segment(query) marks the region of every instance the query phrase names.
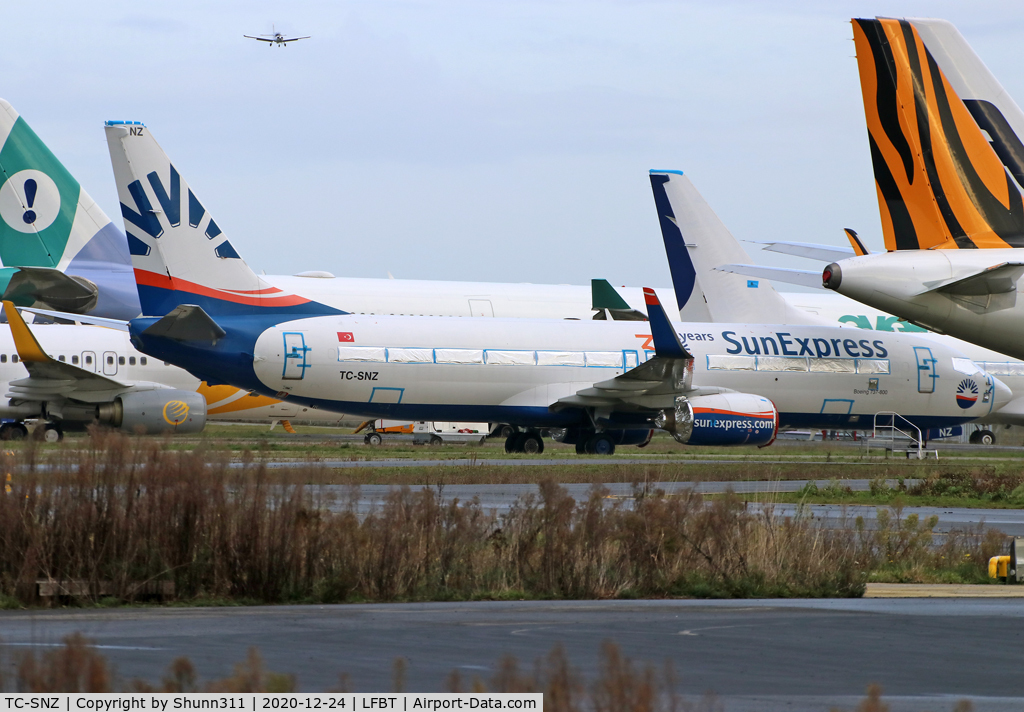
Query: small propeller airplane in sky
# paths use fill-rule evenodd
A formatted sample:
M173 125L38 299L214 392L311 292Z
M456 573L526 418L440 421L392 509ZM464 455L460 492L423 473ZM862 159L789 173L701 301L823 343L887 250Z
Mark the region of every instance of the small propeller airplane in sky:
M269 46L277 45L280 46L287 46L287 43L290 42L310 38L310 36L288 38L274 28L272 28L272 33L267 35L253 36L244 35L244 37L260 41L267 42Z

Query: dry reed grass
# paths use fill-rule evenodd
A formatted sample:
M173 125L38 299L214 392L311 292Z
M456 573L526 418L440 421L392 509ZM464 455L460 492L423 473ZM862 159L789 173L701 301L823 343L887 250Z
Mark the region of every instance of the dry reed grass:
M478 501L445 501L440 490L394 489L378 509L363 516L356 511L356 490L343 502L330 501L321 488L301 484L317 477L319 467L311 464L271 475L259 460L233 467L224 453L165 451L156 440L136 440L114 433L94 432L88 449L59 450L42 466L32 445L0 461L5 471L14 473L10 494L0 494L0 605L33 603L37 579L84 582L96 601L102 595L129 602L139 598L145 582L173 581L178 600L225 599L250 602L444 600L483 598L592 598L682 596L860 596L870 566L925 549L924 534L901 546L909 530L874 532L832 529L806 518L784 519L769 508L755 512L730 495L707 501L693 492L669 497L636 486L633 500L607 500L605 489L595 485L580 503L551 480L540 484L539 495L523 497L505 514L488 513Z

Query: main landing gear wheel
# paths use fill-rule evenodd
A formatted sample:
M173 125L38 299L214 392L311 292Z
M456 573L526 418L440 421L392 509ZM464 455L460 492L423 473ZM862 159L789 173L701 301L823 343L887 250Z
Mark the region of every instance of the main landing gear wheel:
M575 445L576 454L582 455L587 453L586 446L588 441L583 440L579 440Z
M543 440L537 432L532 431L524 433L517 433L506 439L505 446L505 453L511 453L539 454L543 452L544 448Z
M604 456L608 456L614 454L615 450L615 444L606 434L595 434L588 439L585 447L587 454L592 454Z
M525 433L521 442L521 452L528 454L543 454L544 446L543 440L539 434L534 432Z
M505 424L501 427L498 434L499 436L507 439L511 437L516 434L516 430L513 426Z
M378 433L374 432L366 435L364 439L364 443L368 445L374 446L378 446L382 444L382 436Z
M28 434L27 428L22 423L7 423L0 426L0 440L7 441L13 441L22 440L26 438Z
M46 425L41 437L45 442L54 443L61 441L63 439L64 435L60 427L52 423Z

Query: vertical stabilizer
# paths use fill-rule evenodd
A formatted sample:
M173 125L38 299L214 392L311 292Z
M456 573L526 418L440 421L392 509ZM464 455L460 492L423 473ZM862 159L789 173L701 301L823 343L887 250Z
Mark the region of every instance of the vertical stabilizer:
M124 236L10 104L0 98L0 258L3 268L0 272L0 291L6 290L18 266L56 270L87 280L96 292L89 314L128 320L140 312L126 241ZM46 304L44 297L22 283L16 301L21 306Z
M685 175L679 171L651 170L650 177L653 192L682 321L773 323L820 323L811 314L790 308L769 282L716 270L720 265L752 262L747 254Z
M981 128L988 133L992 147L1020 187L1024 187L1024 113L966 41L954 25L945 20L926 18L910 18L909 22L916 30L953 89L963 102Z
M853 26L872 159L886 248L892 250L944 248L1000 248L1024 246L1024 204L1016 184L910 22L892 19L854 19Z
M290 294L268 284L252 271L146 127L138 122L109 121L104 125L143 313L150 316L163 316L182 304L199 305L210 315L262 313L270 311L306 314L338 313L304 298Z

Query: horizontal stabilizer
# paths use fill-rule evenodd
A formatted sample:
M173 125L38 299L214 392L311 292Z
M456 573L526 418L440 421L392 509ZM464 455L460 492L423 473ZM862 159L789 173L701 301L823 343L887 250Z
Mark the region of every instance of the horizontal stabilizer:
M940 292L957 296L979 296L1001 294L1015 291L1017 282L1024 273L1024 262L1006 262L983 269L972 275L934 282L925 283L926 288L919 293Z
M23 307L19 310L60 320L82 324L98 326L126 332L129 332L129 325L127 321L66 312L32 307Z
M737 274L764 279L775 280L812 288L822 289L822 276L820 271L795 270L791 269L741 264L726 264L715 268L719 271Z
M157 336L182 341L209 341L214 344L227 334L201 307L195 305L181 305L147 328L143 333L150 336Z
M763 245L762 250L822 261L827 263L851 257L855 255L854 251L848 248L830 245L797 242L779 241L757 242L755 244Z
M10 301L19 307L36 306L74 313L87 313L96 306L99 294L96 284L84 278L69 275L57 269L38 267L20 267L12 276L2 296L3 300Z

